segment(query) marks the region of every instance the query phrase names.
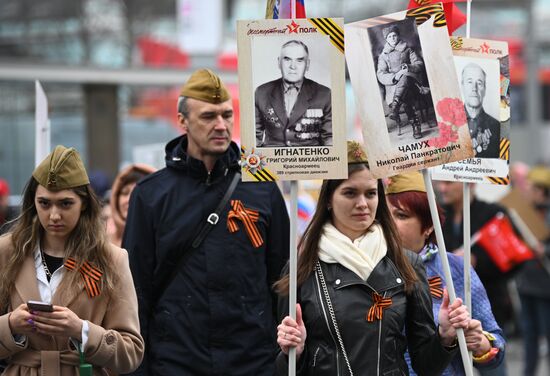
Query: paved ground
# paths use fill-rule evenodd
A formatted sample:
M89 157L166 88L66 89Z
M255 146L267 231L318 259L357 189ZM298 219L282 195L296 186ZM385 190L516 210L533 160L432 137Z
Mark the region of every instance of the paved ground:
M506 357L505 359L507 367L507 376L522 376L523 364L523 352L521 339L512 339L507 342ZM550 376L550 368L548 362L548 347L541 341L541 348L539 349L541 356L536 376Z

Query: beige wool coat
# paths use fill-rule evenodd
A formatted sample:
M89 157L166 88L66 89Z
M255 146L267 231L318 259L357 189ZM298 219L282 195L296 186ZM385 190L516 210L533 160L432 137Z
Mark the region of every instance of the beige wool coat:
M86 361L94 366L94 375L109 375L131 372L140 365L144 352L144 342L140 334L137 300L129 265L127 252L123 249L110 245L114 266L118 273L118 278L111 298L104 293L89 299L82 283L82 289L76 294L67 294L57 290L52 299L52 305L66 306L82 319L89 321L89 330L85 353ZM9 312L0 316L0 359L7 358L9 366L3 374L9 376L67 376L78 375L79 356L68 337L37 334L29 335L25 346L21 347L16 344L10 330L8 320ZM30 300L41 300L38 288L34 259L32 255L26 258L16 278L14 291L11 296L11 305L10 310ZM0 271L13 251L11 235L0 237Z

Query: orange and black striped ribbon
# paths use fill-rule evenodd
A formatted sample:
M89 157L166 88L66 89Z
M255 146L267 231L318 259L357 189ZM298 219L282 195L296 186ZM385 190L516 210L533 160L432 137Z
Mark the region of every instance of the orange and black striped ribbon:
M100 280L103 273L88 262L86 260L79 269L79 271L83 279L88 296L92 298L98 296L100 293ZM75 258L68 258L64 264L66 268L72 271L76 269L77 264Z
M236 232L239 228L236 220L238 219L244 224L245 230L252 243L255 248L259 247L263 244L263 240L255 224L259 220L259 215L258 211L245 208L240 200L231 200L231 209L228 214L227 227L230 232Z
M440 299L443 297L443 293L442 280L440 276L436 276L428 278L429 286L432 297Z
M343 53L344 51L344 32L343 28L339 25L331 18L312 18L308 20L322 33L329 36L332 44L339 50Z
M441 3L437 3L435 4L429 4L416 8L411 9L406 12L406 17L411 18L415 18L415 22L418 27L428 20L434 15L433 27L443 27L447 25L446 21L443 7Z
M453 50L461 50L463 46L464 41L462 37L452 37L450 40L451 46Z
M376 319L381 320L383 316L383 309L387 308L387 307L391 306L392 302L392 298L385 298L374 291L373 296L374 305L369 309L367 316L367 321L372 322Z
M499 154L499 158L502 159L509 161L510 145L510 140L506 138L504 138L500 140ZM507 185L510 183L510 179L508 175L507 177L487 177L488 180L493 184L503 185Z

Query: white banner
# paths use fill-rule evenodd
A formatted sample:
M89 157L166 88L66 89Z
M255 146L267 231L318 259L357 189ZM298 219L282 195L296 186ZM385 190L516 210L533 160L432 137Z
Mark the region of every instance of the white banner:
M222 44L223 28L223 0L177 0L178 37L179 48L190 54L214 54L218 52Z
M35 81L35 100L36 104L35 111L35 166L38 166L43 159L49 154L51 147L51 135L50 124L48 116L48 102L44 91L39 81Z

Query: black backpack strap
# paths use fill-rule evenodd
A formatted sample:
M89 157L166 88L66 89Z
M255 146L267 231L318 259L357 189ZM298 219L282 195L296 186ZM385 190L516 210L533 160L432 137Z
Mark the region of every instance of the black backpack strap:
M240 179L240 172L236 172L229 186L222 199L214 211L207 217L206 221L196 237L192 243L191 248L194 249L198 247L213 227L218 223L221 212L227 204Z
M192 241L187 243L185 247L177 254L168 255L161 270L160 280L155 288L156 293L155 298L151 305L153 310L159 300L160 300L168 286L171 284L181 267L190 256L194 249L198 248L213 227L218 223L221 213L227 204L237 185L242 175L238 170L234 175L223 197L213 212L208 215L199 231L197 235Z

